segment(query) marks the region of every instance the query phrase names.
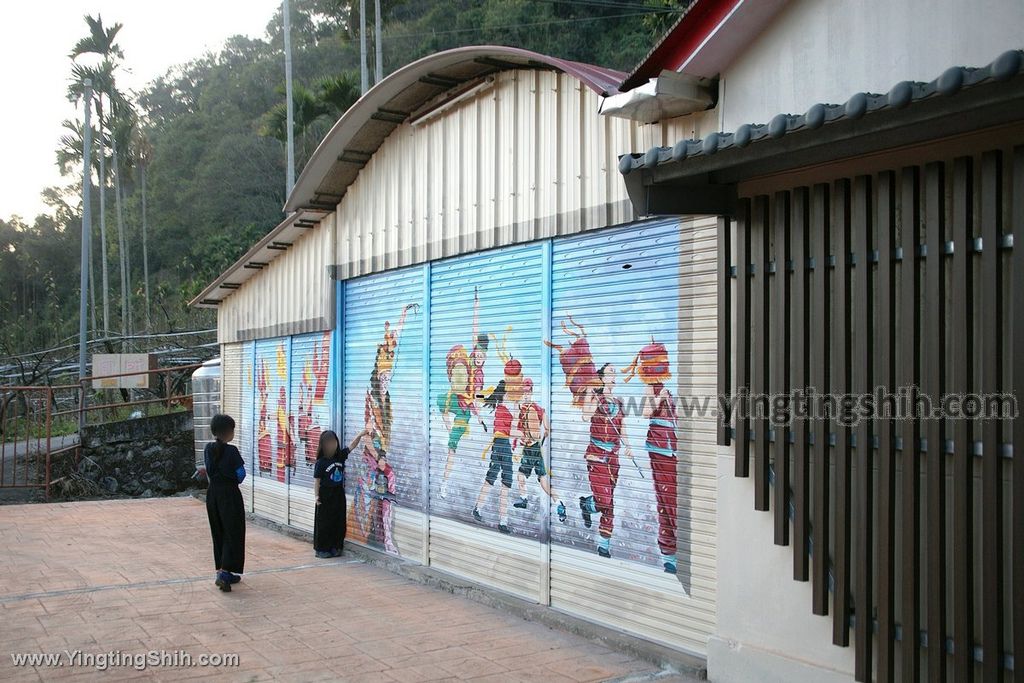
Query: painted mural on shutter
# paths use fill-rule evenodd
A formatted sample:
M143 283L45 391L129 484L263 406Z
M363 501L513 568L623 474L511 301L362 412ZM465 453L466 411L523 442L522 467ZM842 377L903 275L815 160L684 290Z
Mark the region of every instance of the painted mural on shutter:
M679 375L693 372L692 363L680 368L680 224L673 220L555 241L552 254L552 317L549 343L552 349L551 444L552 483L568 508L564 522L555 511L551 516L551 605L672 646L703 651L706 634L701 625L695 626L689 593L692 573L690 490L680 475L690 471L679 463L688 436L679 429L678 414L681 381Z
M241 390L238 415L232 415L236 422L236 438L239 450L248 473L246 479L240 486L242 492L246 510L252 512L253 494L253 474L256 468L255 455L255 426L254 403L255 381L255 342L246 342L239 345L242 347L241 358L242 376L240 384Z
M542 338L544 245L536 243L526 246L496 250L432 264L430 302L430 509L431 515L430 564L535 600L539 598L542 555L540 546L547 499L532 476L544 473L544 465L534 447L525 453L520 427L520 408L545 393Z
M349 441L366 428L376 435L363 441L347 460L348 538L410 559L422 560L426 529L423 492L426 448L424 433L423 358L423 331L424 269L418 267L345 282L344 293L344 440Z
M289 525L309 531L313 530L314 502L312 492L312 477L321 431L332 429L331 386L331 375L330 371L332 332L324 332L292 337L289 363L290 371L290 426L294 451L293 463L289 471Z
M258 340L255 344L256 467L253 472L253 505L255 513L281 523L288 524L288 490L289 468L293 460L294 453L289 426L289 338Z

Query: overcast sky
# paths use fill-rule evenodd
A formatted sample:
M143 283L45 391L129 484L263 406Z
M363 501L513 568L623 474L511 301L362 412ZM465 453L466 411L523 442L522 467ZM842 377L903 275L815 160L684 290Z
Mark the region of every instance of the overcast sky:
M0 128L2 132L0 152L0 220L17 214L29 221L46 208L39 196L44 187L65 183L55 165L55 151L61 133L61 122L77 114L66 98L70 62L68 54L75 43L88 32L83 15L100 13L106 26L119 22L125 25L117 38L125 54L125 69L118 84L124 89L137 90L171 66L201 55L206 49L217 49L231 35L261 36L280 0L179 0L171 3L148 0L33 0L5 3L0 8L0 88L3 104L0 108Z

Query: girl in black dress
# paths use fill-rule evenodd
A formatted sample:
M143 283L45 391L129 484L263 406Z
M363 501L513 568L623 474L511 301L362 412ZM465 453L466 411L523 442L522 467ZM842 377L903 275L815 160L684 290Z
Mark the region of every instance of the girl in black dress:
M209 485L207 496L207 510L212 536L216 576L215 584L224 592L230 592L232 585L240 581L244 569L245 521L244 505L239 486L246 476L243 460L237 448L229 443L234 437L235 422L229 415L219 414L212 418L210 427L215 440L207 444L204 454L204 463Z
M333 431L328 430L321 433L314 471L315 516L314 521L314 548L317 558L329 558L341 555L346 531L345 463L349 454L370 431L364 430L358 434L348 447L339 449L339 439Z

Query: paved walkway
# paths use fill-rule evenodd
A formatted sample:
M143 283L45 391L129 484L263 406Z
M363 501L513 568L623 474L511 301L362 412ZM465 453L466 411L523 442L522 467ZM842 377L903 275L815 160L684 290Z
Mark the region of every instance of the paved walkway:
M420 681L444 680L531 681L667 680L648 664L578 638L503 614L472 601L428 588L353 559L315 560L308 544L251 524L247 531L247 570L243 582L230 594L219 593L213 585L207 521L204 504L191 498L0 506L0 680L124 680L144 678L167 680L208 678L251 681L273 680ZM121 665L102 673L93 666L69 666L67 652L94 655L113 651L123 657L156 654L191 658L195 666L156 666L140 671ZM11 656L34 653L61 654L61 666L15 666ZM204 667L197 660L207 654L239 655L238 666Z

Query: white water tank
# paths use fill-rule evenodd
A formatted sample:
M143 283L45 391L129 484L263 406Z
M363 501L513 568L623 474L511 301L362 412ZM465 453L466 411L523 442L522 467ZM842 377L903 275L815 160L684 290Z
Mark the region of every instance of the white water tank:
M205 446L212 438L209 429L210 419L220 411L221 361L219 357L206 362L192 374L193 408L194 440L195 459L197 468L204 464L203 457Z

